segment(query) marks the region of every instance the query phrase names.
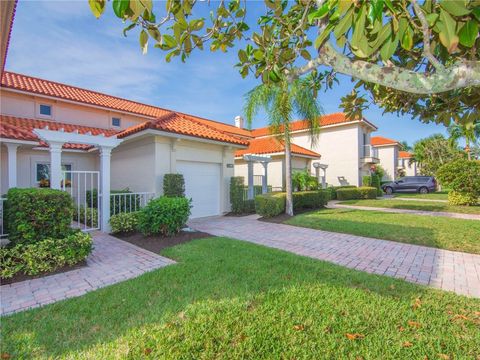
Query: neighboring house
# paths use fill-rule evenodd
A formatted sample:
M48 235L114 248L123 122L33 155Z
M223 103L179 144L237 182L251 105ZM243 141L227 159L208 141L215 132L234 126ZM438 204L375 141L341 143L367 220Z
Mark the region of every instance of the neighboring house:
M399 151L398 162L398 167L397 165L398 173L401 176L416 176L418 175L418 171L417 164L414 160L413 156L414 155L409 152L405 151Z
M382 180L383 181L391 181L395 180L398 176L398 166L399 152L401 148L401 145L398 141L380 136L375 136L371 138L371 144L377 149L381 167L386 171Z
M76 192L83 193L88 186L93 187L100 183L98 177L105 178L112 189L127 189L137 192L145 192L162 195L163 175L167 173L180 173L184 175L187 196L193 199L192 217L218 215L229 211L229 182L234 173L234 154L236 150L247 148L248 142L243 136L249 133L233 126L124 99L80 88L15 73L4 72L1 84L0 163L0 184L1 194L5 194L10 187L35 187L48 180L54 188L59 188L66 176L66 182L73 182L71 194L78 198ZM51 167L51 163L59 165Z
M370 146L370 133L377 130L376 126L365 119L355 120L348 120L343 113L335 113L323 116L319 120L320 130L318 136L312 144L308 123L304 121L291 122L292 160L292 169L297 170L306 169L320 178L324 176L323 172L317 171L318 165L327 166L325 173L325 180L328 185L361 185L362 175L368 175L372 165L379 162L375 147ZM250 135L253 140L249 148L239 151L235 155L235 174L241 176L245 174L246 165L242 158L245 154L260 155L272 155L271 170L268 175L269 184L276 186L284 186L284 176L280 177L278 172L284 167L282 157L284 153L283 144L273 135L268 127L251 130ZM259 165L255 165L255 175L263 175L262 170Z

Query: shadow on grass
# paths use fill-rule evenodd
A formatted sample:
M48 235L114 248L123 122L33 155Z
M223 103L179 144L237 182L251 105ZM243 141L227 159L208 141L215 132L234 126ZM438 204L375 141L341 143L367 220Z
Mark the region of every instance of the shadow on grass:
M240 241L222 238L208 238L195 241L164 250L163 254L177 260L177 264L145 274L140 277L87 294L83 296L11 316L2 319L3 331L2 351L19 358L31 358L37 356L67 356L102 343L111 342L131 332L152 324L161 324L191 304L211 300L238 299L246 301L266 292L297 286L323 286L338 295L339 290L346 296L352 292L358 292L366 296L374 296L376 300L383 299L408 302L431 290L391 278L363 273L320 261ZM433 295L440 297L454 297L454 295Z

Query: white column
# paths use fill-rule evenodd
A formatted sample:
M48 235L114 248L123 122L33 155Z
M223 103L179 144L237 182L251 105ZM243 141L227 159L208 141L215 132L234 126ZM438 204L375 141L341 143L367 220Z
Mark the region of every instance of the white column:
M264 168L264 175L262 179L262 194L264 194L268 192L268 162L266 161L265 160L262 164Z
M110 227L109 223L110 215L110 176L111 172L110 169L111 153L112 147L102 146L100 149L100 165L101 187L101 208L100 206L101 216L100 214L101 220L100 229L104 232L110 232Z
M249 200L254 198L254 163L253 161L249 161L247 162L248 174L248 198Z
M48 143L50 150L50 188L55 189L61 189L62 174L61 161L61 154L62 150L63 142L50 142Z
M17 149L19 145L17 144L5 143L6 147L7 147L8 165L8 188L12 188L17 187Z
M326 189L326 168L321 169L323 170L322 185L322 189Z

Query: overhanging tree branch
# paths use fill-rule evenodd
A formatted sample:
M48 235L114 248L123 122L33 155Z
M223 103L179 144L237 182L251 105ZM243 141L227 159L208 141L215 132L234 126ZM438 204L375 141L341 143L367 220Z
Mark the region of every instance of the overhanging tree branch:
M365 61L359 60L353 60L337 51L331 44L327 42L319 49L319 57L311 60L304 66L293 69L287 76L297 77L307 73L322 65L328 66L337 72L368 82L378 84L390 88L406 92L418 94L428 94L439 93L461 88L473 86L480 86L480 61L463 61L456 64L436 73L429 74L421 73L393 66L383 66Z

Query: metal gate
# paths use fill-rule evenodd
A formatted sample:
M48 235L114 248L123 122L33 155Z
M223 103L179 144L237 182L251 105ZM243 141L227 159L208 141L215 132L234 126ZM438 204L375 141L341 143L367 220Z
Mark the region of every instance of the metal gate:
M67 192L72 196L74 203L73 227L79 228L83 231L87 231L98 230L100 227L100 195L99 191L100 187L100 171L63 171L62 186L62 190Z

